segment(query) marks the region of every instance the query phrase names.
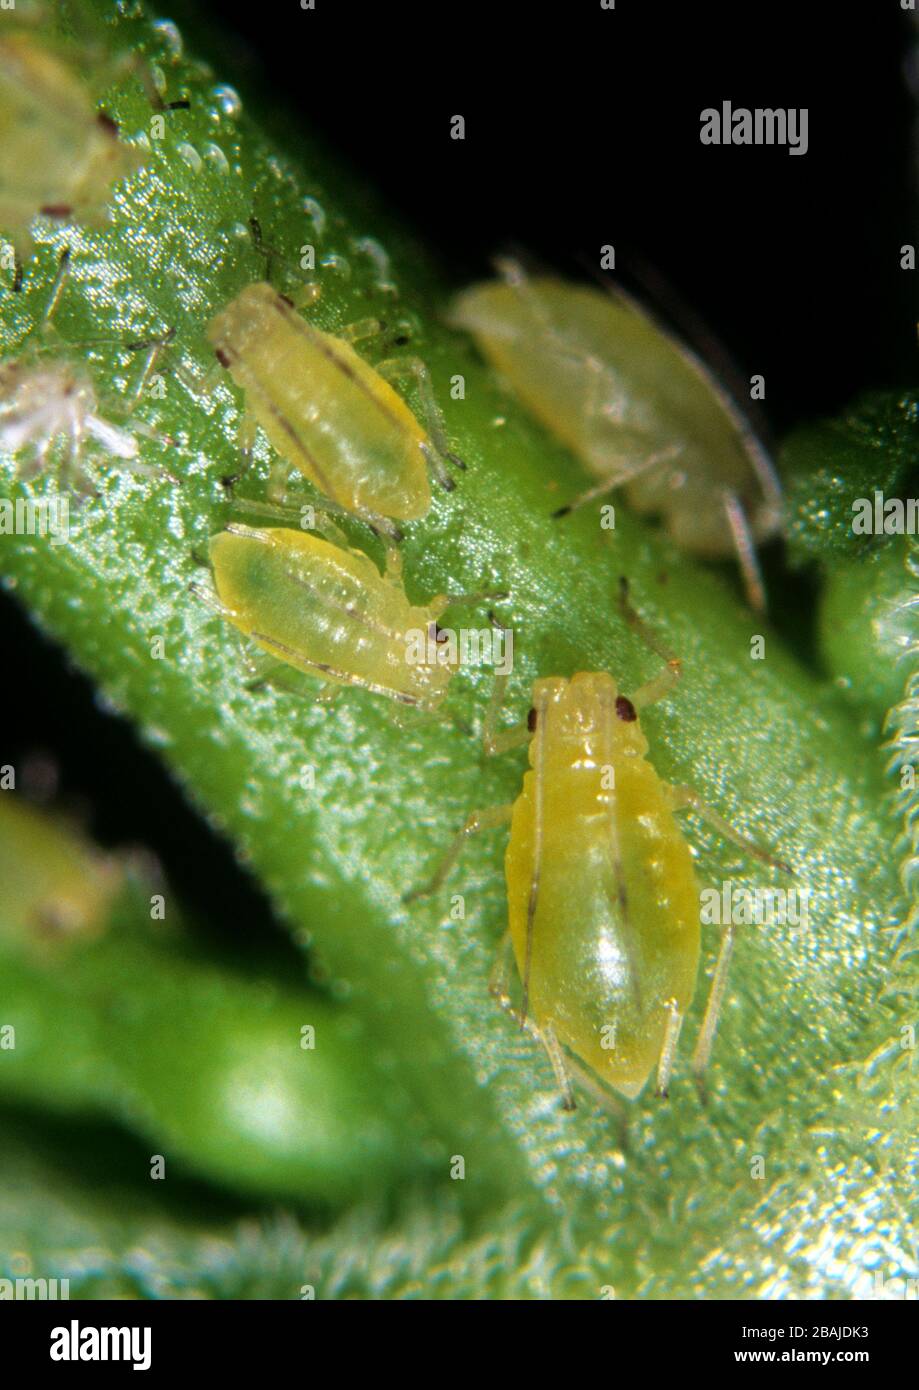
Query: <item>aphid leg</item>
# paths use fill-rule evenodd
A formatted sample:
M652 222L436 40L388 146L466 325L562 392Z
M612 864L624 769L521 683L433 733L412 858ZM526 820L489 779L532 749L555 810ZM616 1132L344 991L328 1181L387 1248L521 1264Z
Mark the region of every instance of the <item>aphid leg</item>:
M642 473L663 462L679 453L679 446L673 445L648 456L636 465L622 469L611 468L610 476L591 487L568 503L551 513L551 519L559 519L583 507L625 484L632 481Z
M753 538L741 501L734 492L725 492L723 503L741 570L747 598L752 609L758 613L766 613L766 596Z
M456 484L444 467L442 460L446 460L462 471L466 471L467 464L449 448L444 417L435 395L429 369L420 357L414 357L388 359L376 365L376 370L390 381L413 380L419 396L422 415L434 448L423 447L428 467L442 488L447 491L452 491Z
M563 1110L573 1111L576 1107L568 1072L567 1061L551 1025L540 1026L516 1008L509 990L509 946L510 934L506 933L498 952L489 983L489 991L501 1008L511 1016L520 1027L543 1046L549 1059L562 1099Z
M635 710L640 710L646 708L657 701L672 694L679 681L680 671L668 666L655 678L638 688L630 697L630 702Z
M376 318L369 317L362 320L358 320L344 326L338 330L337 336L351 345L377 337L384 331L384 326L380 320Z
M264 257L266 262L265 280L271 285L274 260L276 259L291 268L291 260L275 246L265 241L259 219L252 215L249 219L249 227L256 251ZM307 308L316 303L321 296L321 287L317 282L303 282L297 287L284 293L283 297L296 309Z
M535 711L531 711L526 721L499 731L496 725L505 701L509 674L496 672L482 728L482 740L486 754L490 756L498 755L528 741L532 736ZM493 628L503 631L506 637L512 635L512 630L499 623L493 612L489 611L488 616Z
M775 857L771 850L765 848L743 835L715 810L707 805L697 791L689 787L663 784L673 812L692 810L706 821L725 838L737 845L754 858L785 874L793 875L793 868L784 861Z
M251 411L243 410L237 428L237 445L241 458L241 465L234 473L221 477L220 482L227 492L231 492L238 481L248 473L253 464L253 453L259 422Z
M276 689L318 702L331 703L332 693L340 693L341 687L329 682L321 684L318 691L310 690L307 697L300 681L296 678L299 673L292 674L291 669L287 664L260 652L258 658L253 659L250 651L244 655L247 666L253 673L251 679L246 681L245 688L248 692L253 693L269 685Z
M619 1130L619 1145L622 1150L627 1151L629 1147L628 1130L628 1113L626 1108L609 1087L602 1083L592 1072L568 1052L565 1057L566 1068L571 1078L594 1098L617 1122Z
M55 276L38 328L39 335L48 335L52 329L52 321L61 299L70 271L70 265L71 253L69 248L64 248L60 255Z
M478 832L499 827L508 823L511 817L513 808L510 804L472 811L464 825L453 839L433 876L428 883L403 895L403 902L407 903L433 894L439 889L458 859L469 837Z
M531 739L532 731L529 721L501 730L497 730L497 722L504 703L509 675L496 673L482 729L482 739L486 754L490 756L499 755Z
M287 297L296 309L304 309L313 306L321 297L321 286L315 282L306 282L300 286L285 292Z
M669 1093L669 1085L679 1038L684 1016L679 1009L676 1000L670 998L665 1005L667 1012L666 1028L658 1063L656 1093L659 1098L666 1099Z
M629 595L629 584L625 576L621 576L619 582L619 607L624 620L646 646L665 662L665 669L660 675L639 688L630 698L635 709L641 709L670 694L678 682L682 672L682 661L668 649L654 631L640 616L631 603Z
M173 327L166 334L156 337L128 342L123 346L130 351L146 351L146 356L135 388L128 400L126 413L130 414L142 398L152 375L156 364L162 352L175 338L176 331Z
M224 370L222 363L218 360L211 365L201 376L196 376L185 367L178 365L173 368L176 376L193 396L197 399L206 398L213 394L214 389L223 376Z
M183 480L164 465L150 465L133 458L126 464L131 471L141 475L154 476L164 476L178 485L182 485ZM134 420L131 427L134 434L138 434L162 446L174 446L175 442L172 438L145 422ZM111 427L93 417L89 417L88 424L91 432L98 438L100 433L100 428L105 431L111 430Z
M283 523L292 528L319 532L334 543L347 549L350 543L342 530L329 519L334 516L363 520L378 535L381 528L366 518L372 515L375 521L382 520L371 514L356 513L328 498L316 497L300 506L283 505L276 502L263 502L252 498L234 497L234 504L247 512ZM401 559L394 543L402 538L401 533L390 524L384 532L387 573L401 574ZM308 527L302 526L305 506L323 518ZM233 479L221 479L228 491L232 491Z
M79 465L82 446L84 421L79 415L74 415L70 423L67 439L67 453L63 471L63 475L68 487L83 490L80 485L84 482Z
M702 1025L692 1060L692 1068L702 1103L707 1099L704 1081L705 1073L710 1057L726 989L730 964L733 952L735 932L734 924L729 923L723 933L721 946L713 977Z

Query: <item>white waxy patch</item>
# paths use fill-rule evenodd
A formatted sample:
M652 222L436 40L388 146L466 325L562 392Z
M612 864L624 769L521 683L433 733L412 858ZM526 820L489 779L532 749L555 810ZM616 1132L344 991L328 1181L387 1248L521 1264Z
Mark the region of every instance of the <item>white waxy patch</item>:
M77 463L86 437L98 443L107 455L132 462L138 458L138 444L135 435L101 417L93 384L84 370L65 362L27 364L11 361L0 364L0 447L14 454L29 446L34 450L38 467L44 466L50 450L61 437L67 440L71 464Z

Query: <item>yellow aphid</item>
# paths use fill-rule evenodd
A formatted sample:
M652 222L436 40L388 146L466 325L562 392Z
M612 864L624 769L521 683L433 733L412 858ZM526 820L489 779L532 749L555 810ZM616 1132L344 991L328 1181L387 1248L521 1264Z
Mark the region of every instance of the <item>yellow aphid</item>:
M451 320L468 331L517 396L579 459L600 482L555 515L561 515L619 485L634 510L660 516L673 540L692 554L707 557L739 556L751 600L760 608L764 599L753 547L779 529L781 500L778 482L767 456L735 406L701 362L623 294L545 277L527 278L515 266L505 279L473 286L457 296Z
M570 1074L596 1091L596 1080L629 1099L639 1095L656 1064L658 1094L666 1094L681 1025L694 993L700 954L700 897L690 849L674 814L691 807L755 857L788 871L705 806L695 792L663 782L648 759L649 748L637 712L670 691L679 675L679 663L671 657L663 674L627 698L608 673L587 673L536 680L527 725L494 736L495 701L486 726L486 745L494 752L528 739L530 767L514 804L471 813L425 894L440 886L469 834L511 822L505 863L510 941L522 985L522 1003L514 1008L504 979L493 986L498 999L546 1048L568 1107L572 1107ZM733 937L727 926L693 1066L700 1077L708 1060L724 990ZM648 633L632 609L626 608L628 619L644 637Z
M424 517L432 503L427 471L432 468L445 488L453 488L440 460L450 456L443 443L426 371L416 359L370 367L346 340L313 327L297 311L292 302L263 281L249 285L209 323L207 335L219 359L245 393L245 404L252 423L261 427L276 451L341 509L359 516L398 539L398 530L384 519L409 520ZM423 429L408 406L380 372L383 367L414 376L433 415L436 441Z
M141 161L140 153L123 144L111 119L97 110L80 74L34 35L21 32L0 36L0 232L11 240L20 262L31 252L30 224L38 213L68 221L98 221L114 183L138 167Z
M125 882L124 866L115 855L101 854L73 826L40 810L12 792L0 796L0 881L3 885L3 909L1 930L9 945L20 946L30 952L40 952L71 942L91 941L105 930L113 901Z
M382 574L364 553L335 545L309 532L286 529L255 529L233 523L211 539L209 554L223 615L274 660L335 686L356 686L424 710L435 710L445 696L452 672L447 661L428 659L436 645L436 622L449 600L440 596L424 607L411 605L399 578Z

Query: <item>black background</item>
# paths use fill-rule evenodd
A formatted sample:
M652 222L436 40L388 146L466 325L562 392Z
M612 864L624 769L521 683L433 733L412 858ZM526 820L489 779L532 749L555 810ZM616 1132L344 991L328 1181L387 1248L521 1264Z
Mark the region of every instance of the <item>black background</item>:
M618 0L615 11L601 11L598 0L555 4L318 0L315 12L302 12L297 0L239 8L213 4L204 11L217 43L230 55L228 76L246 97L256 86L285 112L293 143L298 125L321 134L442 259L457 284L484 271L493 252L516 243L567 274L612 242L620 267L650 265L705 318L745 374L766 374L768 421L779 436L798 420L839 410L862 387L909 379L915 339L915 279L899 269L899 246L916 238L910 158L911 112L904 71L910 30L896 0L867 0L859 4ZM94 832L107 842L141 841L158 850L176 887L193 907L248 935L267 908L223 847L186 808L154 758L136 747L128 727L98 711L88 682L65 674L63 661L6 598L0 606L6 712L0 762L20 764L26 753L45 748L59 761L64 796L85 800ZM700 112L725 100L747 107L808 107L809 151L798 157L781 148L705 147L699 142ZM466 141L450 140L450 118L466 117Z

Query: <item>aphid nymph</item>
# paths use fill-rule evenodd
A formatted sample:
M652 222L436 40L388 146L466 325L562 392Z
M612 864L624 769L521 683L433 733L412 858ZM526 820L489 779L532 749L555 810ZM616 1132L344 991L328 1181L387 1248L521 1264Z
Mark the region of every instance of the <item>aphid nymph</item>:
M750 601L762 609L764 600L754 545L777 533L782 503L778 481L766 454L735 405L699 359L625 295L544 276L528 278L516 264L508 264L504 279L472 286L456 297L451 320L472 334L483 353L526 407L575 454L599 482L555 515L562 515L621 486L630 506L640 513L660 515L673 540L688 552L704 557L739 556Z
M390 570L382 576L368 556L343 544L334 544L310 532L283 528L259 529L233 523L211 539L209 554L222 614L276 663L319 678L327 687L357 686L419 710L434 711L445 697L452 671L448 662L425 660L418 634L427 635L451 600L443 595L425 606L411 605L403 588L394 552L390 552Z
M514 1005L503 969L492 980L497 999L545 1046L568 1108L572 1107L571 1076L605 1099L604 1086L631 1100L641 1092L656 1065L658 1094L666 1095L681 1025L694 993L700 957L700 898L690 848L676 821L676 813L690 807L752 855L787 872L787 868L737 832L690 789L666 784L654 770L639 715L647 706L673 690L681 668L672 656L659 676L626 698L610 674L580 672L569 679L554 676L535 681L529 718L523 727L494 734L494 720L501 700L498 688L486 721L486 745L493 753L528 741L530 766L514 804L471 813L429 886L409 898L437 890L471 833L511 823L505 863L510 939L523 992L519 1005ZM733 927L727 926L692 1066L701 1078L711 1049L733 944ZM623 593L623 613L643 638L650 635Z
M455 485L443 465L446 459L463 466L447 447L443 424L425 365L417 358L396 358L370 366L355 350L353 344L381 333L378 320L364 320L331 334L311 325L297 310L319 299L319 285L304 285L295 297L298 305L263 281L245 287L208 325L207 335L219 361L245 393L244 448L250 444L256 426L261 426L277 453L325 495L337 510L354 514L396 540L401 536L396 522L422 518L430 508L429 470L448 491ZM387 379L413 378L427 418L425 429ZM253 221L257 245L264 251L257 222Z

